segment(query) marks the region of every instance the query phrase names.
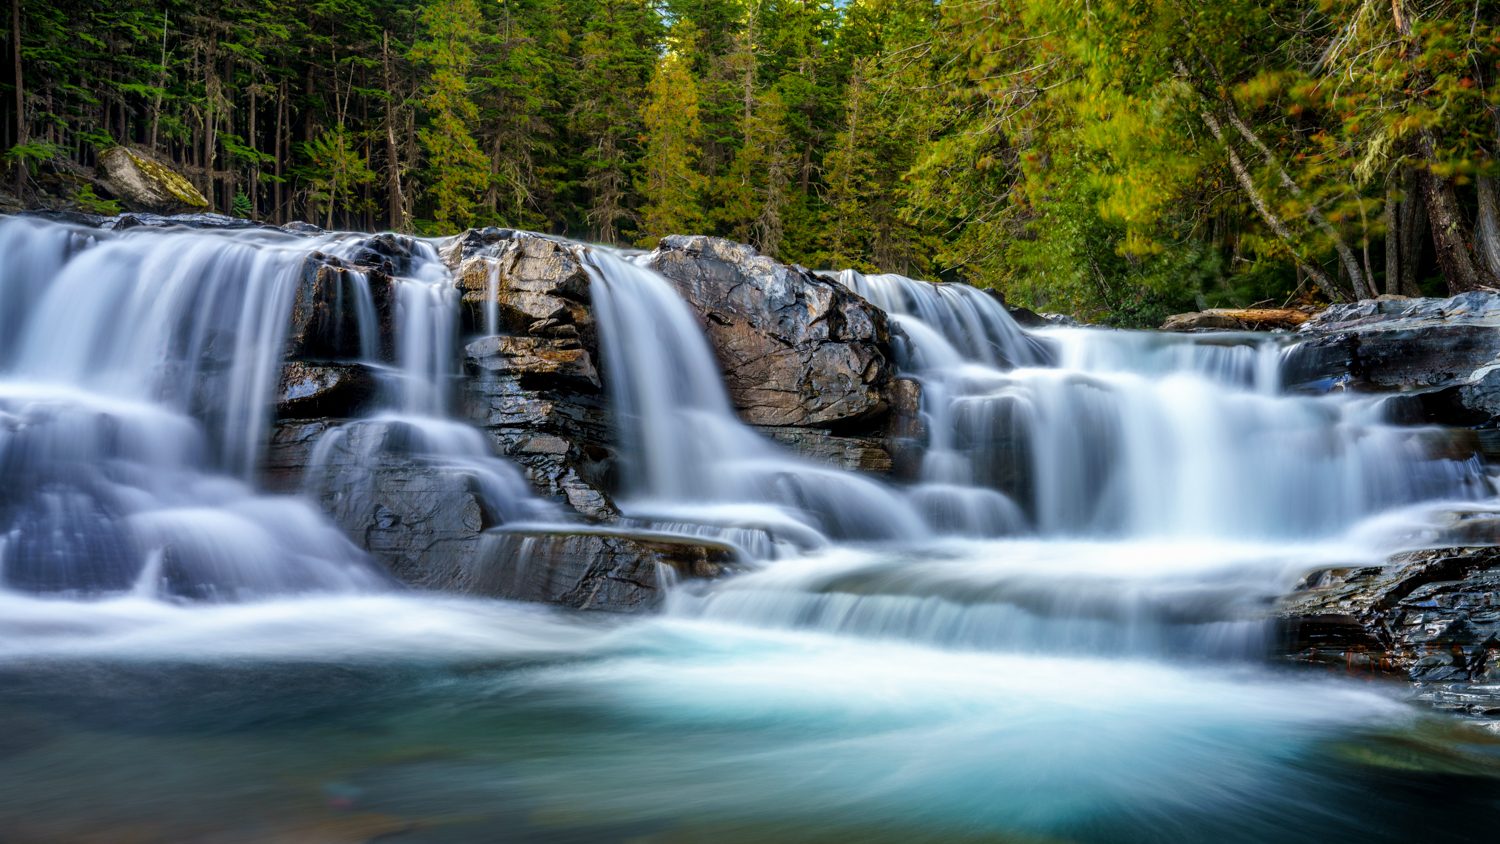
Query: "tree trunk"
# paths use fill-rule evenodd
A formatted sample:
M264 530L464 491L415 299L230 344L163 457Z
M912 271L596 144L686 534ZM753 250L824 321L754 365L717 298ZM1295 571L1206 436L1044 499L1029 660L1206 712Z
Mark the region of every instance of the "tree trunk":
M25 110L25 97L23 79L21 12L21 0L11 0L11 43L13 56L14 86L14 102L16 126L16 142L19 146L28 142L29 128ZM27 175L24 160L17 160L15 166L15 188L18 198L25 192Z
M1401 285L1401 272L1400 249L1401 238L1400 223L1400 194L1394 183L1388 183L1386 193L1383 215L1386 228L1384 244L1385 262L1385 292L1390 295L1398 295L1402 292Z
M277 100L277 115L273 145L274 149L273 218L276 223L283 224L287 221L284 215L283 204L284 193L283 166L285 152L283 143L286 119L286 108L287 92L286 81L282 79Z
M1495 286L1495 280L1487 271L1476 263L1469 251L1467 229L1452 181L1427 172L1422 179L1424 199L1438 264L1451 295ZM1420 138L1419 149L1424 158L1430 162L1435 156L1435 145L1431 132L1423 131Z
M1225 146L1228 156L1230 168L1252 205L1271 231L1281 240L1295 261L1331 301L1341 301L1349 297L1318 267L1302 258L1298 252L1293 237L1283 221L1274 212L1256 187L1252 177L1244 163L1228 140L1217 118L1206 108L1200 115L1217 141Z
M1306 216L1333 244L1352 286L1356 298L1368 298L1373 295L1371 286L1367 283L1358 261L1352 250L1314 204L1307 203ZM1281 184L1297 199L1303 199L1303 192L1282 166L1271 150L1241 118L1232 107L1227 107L1228 120L1245 140L1255 148L1275 171Z
M1470 254L1469 245L1470 239L1452 180L1438 177L1429 171L1421 177L1423 200L1428 216L1437 262L1451 294L1496 286L1496 278ZM1412 36L1412 18L1404 7L1403 0L1391 0L1392 18L1396 30L1404 42L1404 56L1414 63L1422 52ZM1418 157L1429 165L1435 162L1437 151L1437 140L1431 129L1423 129L1418 133L1417 148ZM1424 90L1432 83L1426 72L1413 70L1414 89Z
M259 220L259 180L260 162L257 158L252 160L248 180L248 195L250 206L250 218ZM248 119L248 131L247 144L254 151L258 152L257 119L257 112L258 100L256 88L252 84L249 94Z
M1500 208L1497 208L1497 192L1494 178L1487 176L1479 176L1476 181L1478 204L1476 227L1476 250L1482 265L1493 276L1500 277Z
M158 76L157 89L152 108L152 117L148 148L153 152L156 152L163 99L167 81L167 50L168 12L164 7L162 23L162 39L160 71Z
M1401 269L1401 294L1420 297L1419 276L1427 233L1427 215L1422 186L1423 174L1415 169L1409 169L1406 174L1406 185L1401 206L1401 243L1400 247Z

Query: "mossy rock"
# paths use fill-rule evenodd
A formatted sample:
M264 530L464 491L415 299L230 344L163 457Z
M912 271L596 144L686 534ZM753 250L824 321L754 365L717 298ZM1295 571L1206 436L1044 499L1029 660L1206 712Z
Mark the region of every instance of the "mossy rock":
M118 145L99 154L99 182L129 210L168 214L196 212L209 209L210 203L186 177L144 153Z

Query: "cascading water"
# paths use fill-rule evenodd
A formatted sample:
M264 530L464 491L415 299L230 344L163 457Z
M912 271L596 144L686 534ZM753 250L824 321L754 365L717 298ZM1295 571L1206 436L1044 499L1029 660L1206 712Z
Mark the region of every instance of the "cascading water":
M394 333L397 367L384 373L392 385L376 415L330 429L317 443L307 466L305 486L316 496L328 478L332 454L350 445L355 449L354 463L374 465L391 449L425 464L428 468L473 478L488 513L501 522L548 522L560 516L556 508L534 496L518 468L494 455L483 435L473 427L450 418L452 383L457 376L457 332L459 296L453 276L430 242L411 239L410 252L392 281L396 286ZM367 293L359 299L362 364L377 370L385 368L376 357L377 331ZM393 430L397 436L366 435L362 429ZM332 253L348 258L358 241Z
M0 528L4 565L0 583L35 591L96 592L130 590L210 597L371 588L381 582L361 552L311 508L296 499L256 495L245 481L265 438L268 402L280 369L289 311L309 252L333 245L335 236L309 240L276 232L100 231L19 219L0 220L0 243L7 247L0 271L0 325L0 464L7 486L0 494Z
M570 245L589 267L604 375L616 424L625 525L727 538L766 564L707 586L682 584L662 617L605 621L501 602L384 589L367 558L304 499L256 494L251 471L264 444L291 306L313 253L352 258L364 237L252 231L102 230L9 218L0 222L0 717L0 827L17 840L496 840L811 840L1330 841L1483 840L1499 807L1489 780L1466 779L1474 736L1423 752L1444 730L1373 686L1260 671L1266 605L1312 568L1377 562L1424 522L1415 507L1490 495L1478 461L1433 430L1389 426L1370 401L1282 395L1275 339L1170 337L1089 329L1020 330L997 300L967 287L844 273L844 282L891 314L899 366L922 384L928 436L918 483L895 485L821 467L772 445L736 419L700 327L666 279L605 249ZM347 267L336 297L341 362L380 374L376 414L331 428L314 449L308 483L326 466L362 469L391 457L473 481L490 517L506 523L560 518L476 430L450 417L457 356L457 291L431 242L404 239L409 255L396 263L389 338L367 278ZM1442 779L1411 769L1436 756ZM483 330L501 330L492 305ZM162 600L255 597L247 602Z
M837 278L888 311L902 332L896 343L900 365L921 383L930 438L913 496L950 539L916 553L839 551L760 571L679 603L684 613L744 623L809 628L955 647L1071 653L1148 654L1180 657L1260 657L1267 643L1262 608L1317 565L1378 558L1384 549L1352 539L1362 522L1421 502L1474 500L1493 494L1478 457L1452 445L1441 431L1386 424L1376 402L1340 396L1304 397L1279 394L1280 346L1274 338L1243 336L1190 337L1059 327L1032 334L1020 329L998 301L973 288L846 271ZM1015 539L980 544L952 539L1008 536Z
M830 538L848 540L911 540L928 535L928 529L911 505L895 491L851 473L827 469L785 453L755 433L735 416L707 341L688 307L663 277L606 250L591 249L586 258L593 279L591 289L613 411L623 452L624 495L630 511L691 523L702 504L714 505L712 512L701 512L712 522L728 519L733 526L759 528L794 539L810 528ZM803 526L793 534L783 530L788 522Z

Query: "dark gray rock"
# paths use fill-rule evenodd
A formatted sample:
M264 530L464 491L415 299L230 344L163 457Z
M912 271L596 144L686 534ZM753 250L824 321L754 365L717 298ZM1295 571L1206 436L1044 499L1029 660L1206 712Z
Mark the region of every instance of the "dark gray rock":
M1417 298L1388 298L1330 307L1310 320L1297 332L1301 340L1288 351L1283 364L1283 378L1289 389L1316 392L1343 389L1390 392L1445 389L1469 384L1479 371L1500 359L1500 294L1468 293L1447 299Z
M1423 683L1473 683L1500 682L1500 547L1480 546L1447 548L1396 555L1387 566L1332 569L1310 576L1302 589L1283 600L1277 611L1285 654L1295 660L1334 665L1352 670L1398 674ZM1486 530L1492 541L1500 538L1491 519Z
M276 415L281 418L353 417L367 409L376 391L376 380L365 366L358 364L316 364L290 360L283 366L276 399Z
M648 259L649 266L668 277L701 318L720 365L732 401L745 421L757 425L817 427L844 426L883 418L888 408L887 394L893 374L886 314L843 287L800 268L781 264L739 243L703 236L668 236Z
M558 528L492 532L462 578L449 585L468 593L562 605L576 609L633 612L655 609L663 601L663 577L711 579L728 572L736 562L734 548L707 540L645 533L621 533Z
M487 511L476 479L471 475L427 463L407 447L408 433L400 422L372 420L349 424L319 447L322 464L309 467L305 489L354 542L371 553L391 574L406 583L423 588L450 589L462 581L484 531L501 523L497 515Z
M292 305L287 332L286 353L288 358L313 361L358 361L362 355L357 303L366 290L373 306L378 342L377 356L382 360L394 360L394 334L392 323L396 309L397 288L390 272L383 266L359 265L316 252L304 265Z
M308 420L277 420L272 427L268 445L260 461L258 480L269 491L280 493L294 493L302 487L305 471L310 464L312 455L318 441L329 430L349 420L324 418Z

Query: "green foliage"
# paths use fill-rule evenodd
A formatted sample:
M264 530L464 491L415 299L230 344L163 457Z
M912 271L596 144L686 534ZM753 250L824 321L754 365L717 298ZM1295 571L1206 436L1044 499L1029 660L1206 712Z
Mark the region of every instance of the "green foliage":
M3 122L6 165L44 176L51 160L89 168L99 149L118 142L175 162L221 211L280 221L300 216L353 227L399 227L438 233L492 223L649 246L667 232L701 231L743 240L786 261L960 279L1001 289L1015 302L1133 325L1188 307L1286 300L1321 274L1335 296L1352 294L1354 273L1379 292L1402 280L1443 288L1431 225L1412 232L1432 197L1452 204L1450 249L1500 256L1479 221L1497 217L1489 179L1500 178L1500 29L1493 4L1434 0L961 0L122 0L114 3L23 3L24 133ZM1386 267L1386 240L1403 242ZM59 182L33 177L29 190Z
M325 131L313 140L303 145L303 155L306 161L301 174L308 187L309 200L326 210L328 224L332 225L336 209L346 206L355 200L358 188L374 181L376 176L358 150L349 132L343 126Z
M434 205L433 213L439 232L473 225L480 193L488 183L488 161L480 150L472 131L480 114L471 97L469 75L475 56L474 22L480 17L476 0L444 0L426 7L421 16L425 39L413 45L410 58L429 67L431 72L421 104L429 115L429 125L418 132L427 157L428 190Z
M76 190L70 199L73 204L80 210L86 213L110 216L120 214L121 208L117 200L100 198L95 192L92 185L85 183Z
M668 52L659 59L648 90L649 97L644 108L645 151L636 187L643 201L637 245L650 248L663 236L672 233L693 233L703 230L706 225L700 199L707 180L696 169L701 137L698 86L687 61L680 53Z

